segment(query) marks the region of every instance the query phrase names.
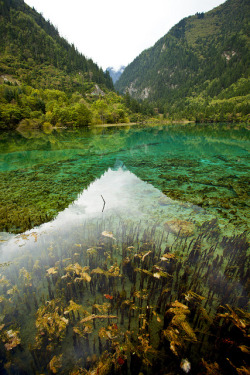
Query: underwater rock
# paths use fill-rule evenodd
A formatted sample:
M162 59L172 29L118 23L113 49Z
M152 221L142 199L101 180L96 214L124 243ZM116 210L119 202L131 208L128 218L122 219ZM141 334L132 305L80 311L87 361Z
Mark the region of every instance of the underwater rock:
M180 366L182 370L186 373L187 373L191 370L191 366L190 362L186 359L182 359Z
M158 203L159 205L164 206L170 205L173 204L173 200L165 196L163 196L159 198Z
M188 221L177 219L175 219L164 223L165 228L172 233L176 235L178 235L182 237L191 236L195 233L194 232L195 227L193 223Z

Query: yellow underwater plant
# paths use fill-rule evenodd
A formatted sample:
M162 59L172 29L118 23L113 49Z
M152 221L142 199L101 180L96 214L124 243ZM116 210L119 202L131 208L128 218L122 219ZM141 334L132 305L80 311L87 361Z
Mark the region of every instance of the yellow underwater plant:
M5 349L8 351L12 350L12 349L17 347L21 342L21 340L19 336L20 331L18 330L14 330L10 329L10 330L3 331L3 332L1 335L2 340L4 343Z
M69 320L64 317L63 313L60 313L59 302L58 300L51 300L37 310L36 325L37 330L36 341L36 347L41 349L43 342L47 342L47 340L51 343L56 343L54 342L62 341L65 336L66 330Z
M170 308L166 311L165 318L169 319L169 323L167 329L162 331L163 336L169 341L171 351L178 357L180 350L184 345L186 340L187 341L197 342L197 338L195 333L187 320L187 315L189 315L190 311L187 306L183 304L178 301L176 301L170 304Z

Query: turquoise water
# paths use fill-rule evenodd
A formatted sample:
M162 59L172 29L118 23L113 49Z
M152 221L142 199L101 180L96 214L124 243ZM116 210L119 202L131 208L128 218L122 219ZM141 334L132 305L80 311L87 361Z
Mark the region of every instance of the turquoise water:
M5 374L61 373L66 374L118 374L185 373L191 365L191 374L208 373L213 370L223 374L232 374L246 363L247 330L248 280L249 258L248 254L249 196L249 130L245 127L211 125L109 128L78 131L55 130L50 134L35 132L9 134L5 133L0 136L0 194L1 200L0 269L0 370Z

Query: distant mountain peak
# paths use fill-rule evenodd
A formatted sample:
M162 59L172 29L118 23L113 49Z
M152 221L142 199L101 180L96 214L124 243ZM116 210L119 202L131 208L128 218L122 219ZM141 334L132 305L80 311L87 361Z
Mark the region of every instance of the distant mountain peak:
M113 81L113 83L117 82L120 77L125 69L125 67L126 66L122 65L121 66L117 68L111 67L109 67L106 69L109 73Z

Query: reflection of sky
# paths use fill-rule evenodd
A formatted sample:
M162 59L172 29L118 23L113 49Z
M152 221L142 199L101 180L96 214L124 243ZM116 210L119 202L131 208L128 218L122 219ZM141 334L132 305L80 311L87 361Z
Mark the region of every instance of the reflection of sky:
M102 177L93 182L90 186L79 195L78 199L58 215L55 220L50 223L45 224L41 226L43 230L51 226L55 228L78 222L88 218L100 217L108 213L116 214L127 213L125 214L132 213L135 217L142 213L139 208L140 197L138 195L138 184L142 190L149 184L142 181L132 173L126 170L126 172L121 168L115 171L110 169L104 173ZM161 193L158 190L150 186L150 188L159 197Z
M70 213L78 211L80 215L81 214L85 213L85 215L92 214L100 213L102 211L104 203L102 197L103 196L105 203L105 210L120 208L124 208L128 207L130 195L131 186L132 186L140 181L136 176L128 171L124 171L120 169L116 171L109 169L101 178L90 185L88 189L84 191L69 209Z
M190 204L184 204L173 200L167 197L157 189L150 184L144 182L132 173L120 167L115 170L110 169L106 172L79 195L78 199L58 215L53 221L44 224L27 232L23 235L9 235L9 240L1 243L2 250L5 254L11 256L12 251L24 252L26 247L33 246L41 241L46 241L49 245L50 236L60 231L61 238L63 231L68 232L83 223L88 219L104 219L112 216L118 219L147 222L151 221L153 223L163 227L164 222L176 218L184 220L194 220L194 206ZM204 210L196 209L196 220L200 221L208 220L208 216L206 216ZM164 204L159 200L165 198ZM105 207L102 197L102 195L105 201ZM2 234L2 238L7 235Z

